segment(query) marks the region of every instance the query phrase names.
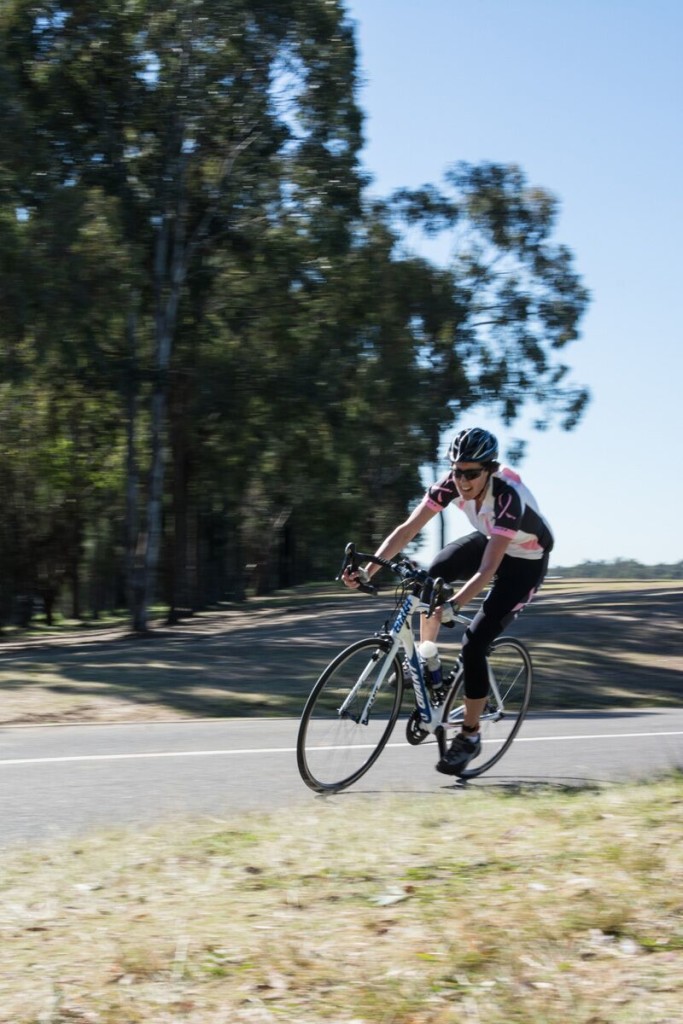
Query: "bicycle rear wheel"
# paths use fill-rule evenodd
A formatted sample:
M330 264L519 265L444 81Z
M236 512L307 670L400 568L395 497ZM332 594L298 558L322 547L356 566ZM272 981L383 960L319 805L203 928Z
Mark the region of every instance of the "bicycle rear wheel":
M380 639L375 637L360 640L343 651L325 669L311 692L301 717L297 741L297 764L304 783L317 792L335 792L347 787L357 781L376 761L388 740L398 717L403 692L404 678L400 658ZM372 694L379 677L383 679L372 701Z
M529 705L532 687L532 665L530 656L524 644L514 638L498 637L492 644L487 656L490 684L487 702L481 721L482 752L460 776L465 779L478 776L493 766L509 748L521 726ZM446 699L444 715L449 733L460 726L464 715L463 694L463 677L461 671L459 680Z

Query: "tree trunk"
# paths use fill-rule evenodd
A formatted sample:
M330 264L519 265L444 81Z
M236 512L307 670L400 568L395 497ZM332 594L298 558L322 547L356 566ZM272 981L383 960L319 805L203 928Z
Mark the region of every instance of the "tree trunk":
M138 353L137 348L137 295L133 294L127 320L128 370L124 384L127 410L126 518L125 529L126 559L125 572L127 599L133 630L143 633L146 628L146 619L144 607L143 551L144 539L140 535L139 498L139 470L137 452L137 434L139 403Z
M192 549L191 510L190 492L191 486L191 469L188 439L190 432L188 409L187 379L176 379L171 402L172 413L169 428L173 470L173 531L169 622L173 624L192 612L194 604L191 594L190 580L195 559Z
M147 530L144 557L144 627L147 628L148 610L149 604L155 599L157 581L162 529L162 506L166 455L165 426L167 402L165 379L165 374L161 374L155 385L151 406L152 422L151 427L152 445L150 479L147 509Z
M262 558L259 568L256 595L261 596L270 594L280 585L281 573L281 556L284 547L283 540L283 533L292 513L292 507L285 507L274 516L265 542L262 547Z
M74 553L71 560L70 573L72 592L72 600L71 617L76 620L81 620L81 590L80 567L80 557Z
M168 382L173 340L182 285L185 276L187 255L184 245L184 231L186 211L181 202L177 217L172 212L164 216L157 235L155 251L155 271L156 301L155 334L156 343L155 360L156 373L151 403L151 463L147 510L147 539L144 555L143 593L140 620L145 631L148 627L148 609L156 594L159 560L161 546L163 501L167 442ZM171 258L169 254L171 230L174 234Z

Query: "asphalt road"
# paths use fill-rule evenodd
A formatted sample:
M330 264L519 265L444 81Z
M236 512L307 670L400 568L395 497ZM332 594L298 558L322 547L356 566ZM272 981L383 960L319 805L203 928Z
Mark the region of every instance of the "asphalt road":
M63 836L78 836L98 828L143 825L180 816L234 816L245 811L266 811L297 806L321 799L338 801L341 809L372 794L401 794L427 797L434 792L452 791L456 800L464 787L434 772L436 746L408 747L399 722L392 741L366 776L351 789L331 797L319 797L306 788L298 774L295 753L297 721L290 719L239 719L129 725L28 727L0 728L0 845L7 847ZM683 765L683 709L530 715L509 753L487 774L467 784L469 789L484 786L549 785L570 786L650 778Z

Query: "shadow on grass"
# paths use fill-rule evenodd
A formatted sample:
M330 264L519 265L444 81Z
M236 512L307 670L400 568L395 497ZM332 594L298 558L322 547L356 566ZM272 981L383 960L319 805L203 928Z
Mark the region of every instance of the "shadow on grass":
M680 706L683 681L683 589L660 590L634 584L632 592L616 593L595 591L581 594L576 601L559 605L542 599L518 620L518 629L525 628L524 636L532 651L535 669L534 708L599 708L620 706Z
M191 717L299 716L309 691L323 668L343 647L379 629L393 607L390 596L375 600L350 595L297 606L292 603L248 608L237 615L220 613L159 631L150 638L44 644L14 652L5 650L0 666L4 722L60 720L67 697L74 711L70 720L86 720L100 701L128 706L134 719L136 708L155 707ZM682 639L683 589L657 590L635 583L630 593L614 593L594 588L588 593L544 601L542 595L517 621L510 632L528 642L534 660L536 683L531 710L621 708L648 706L680 706L683 676ZM30 691L38 706L28 715L20 700ZM444 650L456 651L458 638L443 632Z
M77 644L73 640L23 645L21 650L6 650L0 662L0 690L3 696L2 721L46 721L63 716L67 697L77 717L96 707L99 702L118 702L134 709L160 705L174 712L195 717L298 716L315 679L340 648L373 631L379 624L375 613L370 624L368 603L343 600L307 609L256 608L238 616L215 615L156 631L145 639L129 636ZM31 690L41 703L28 714L21 710L21 698Z

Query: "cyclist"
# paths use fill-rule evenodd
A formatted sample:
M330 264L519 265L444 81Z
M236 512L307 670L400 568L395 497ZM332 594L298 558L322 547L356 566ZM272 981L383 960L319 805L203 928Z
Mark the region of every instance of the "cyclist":
M529 602L544 580L554 539L549 525L539 510L536 500L513 469L499 465L497 438L485 429L476 427L458 431L449 448L450 471L428 489L421 503L382 543L375 554L388 560L400 552L433 517L454 501L470 521L475 531L445 546L429 565L429 575L449 582L466 580L450 601L456 613L492 583L477 615L466 629L462 647L465 699L465 712L461 732L454 737L447 753L436 765L438 772L458 776L481 751L479 724L489 687L485 655L490 644ZM450 626L454 618L447 604L421 623L421 640L436 640L443 617ZM342 579L353 590L381 568L371 563L356 572L347 569Z

